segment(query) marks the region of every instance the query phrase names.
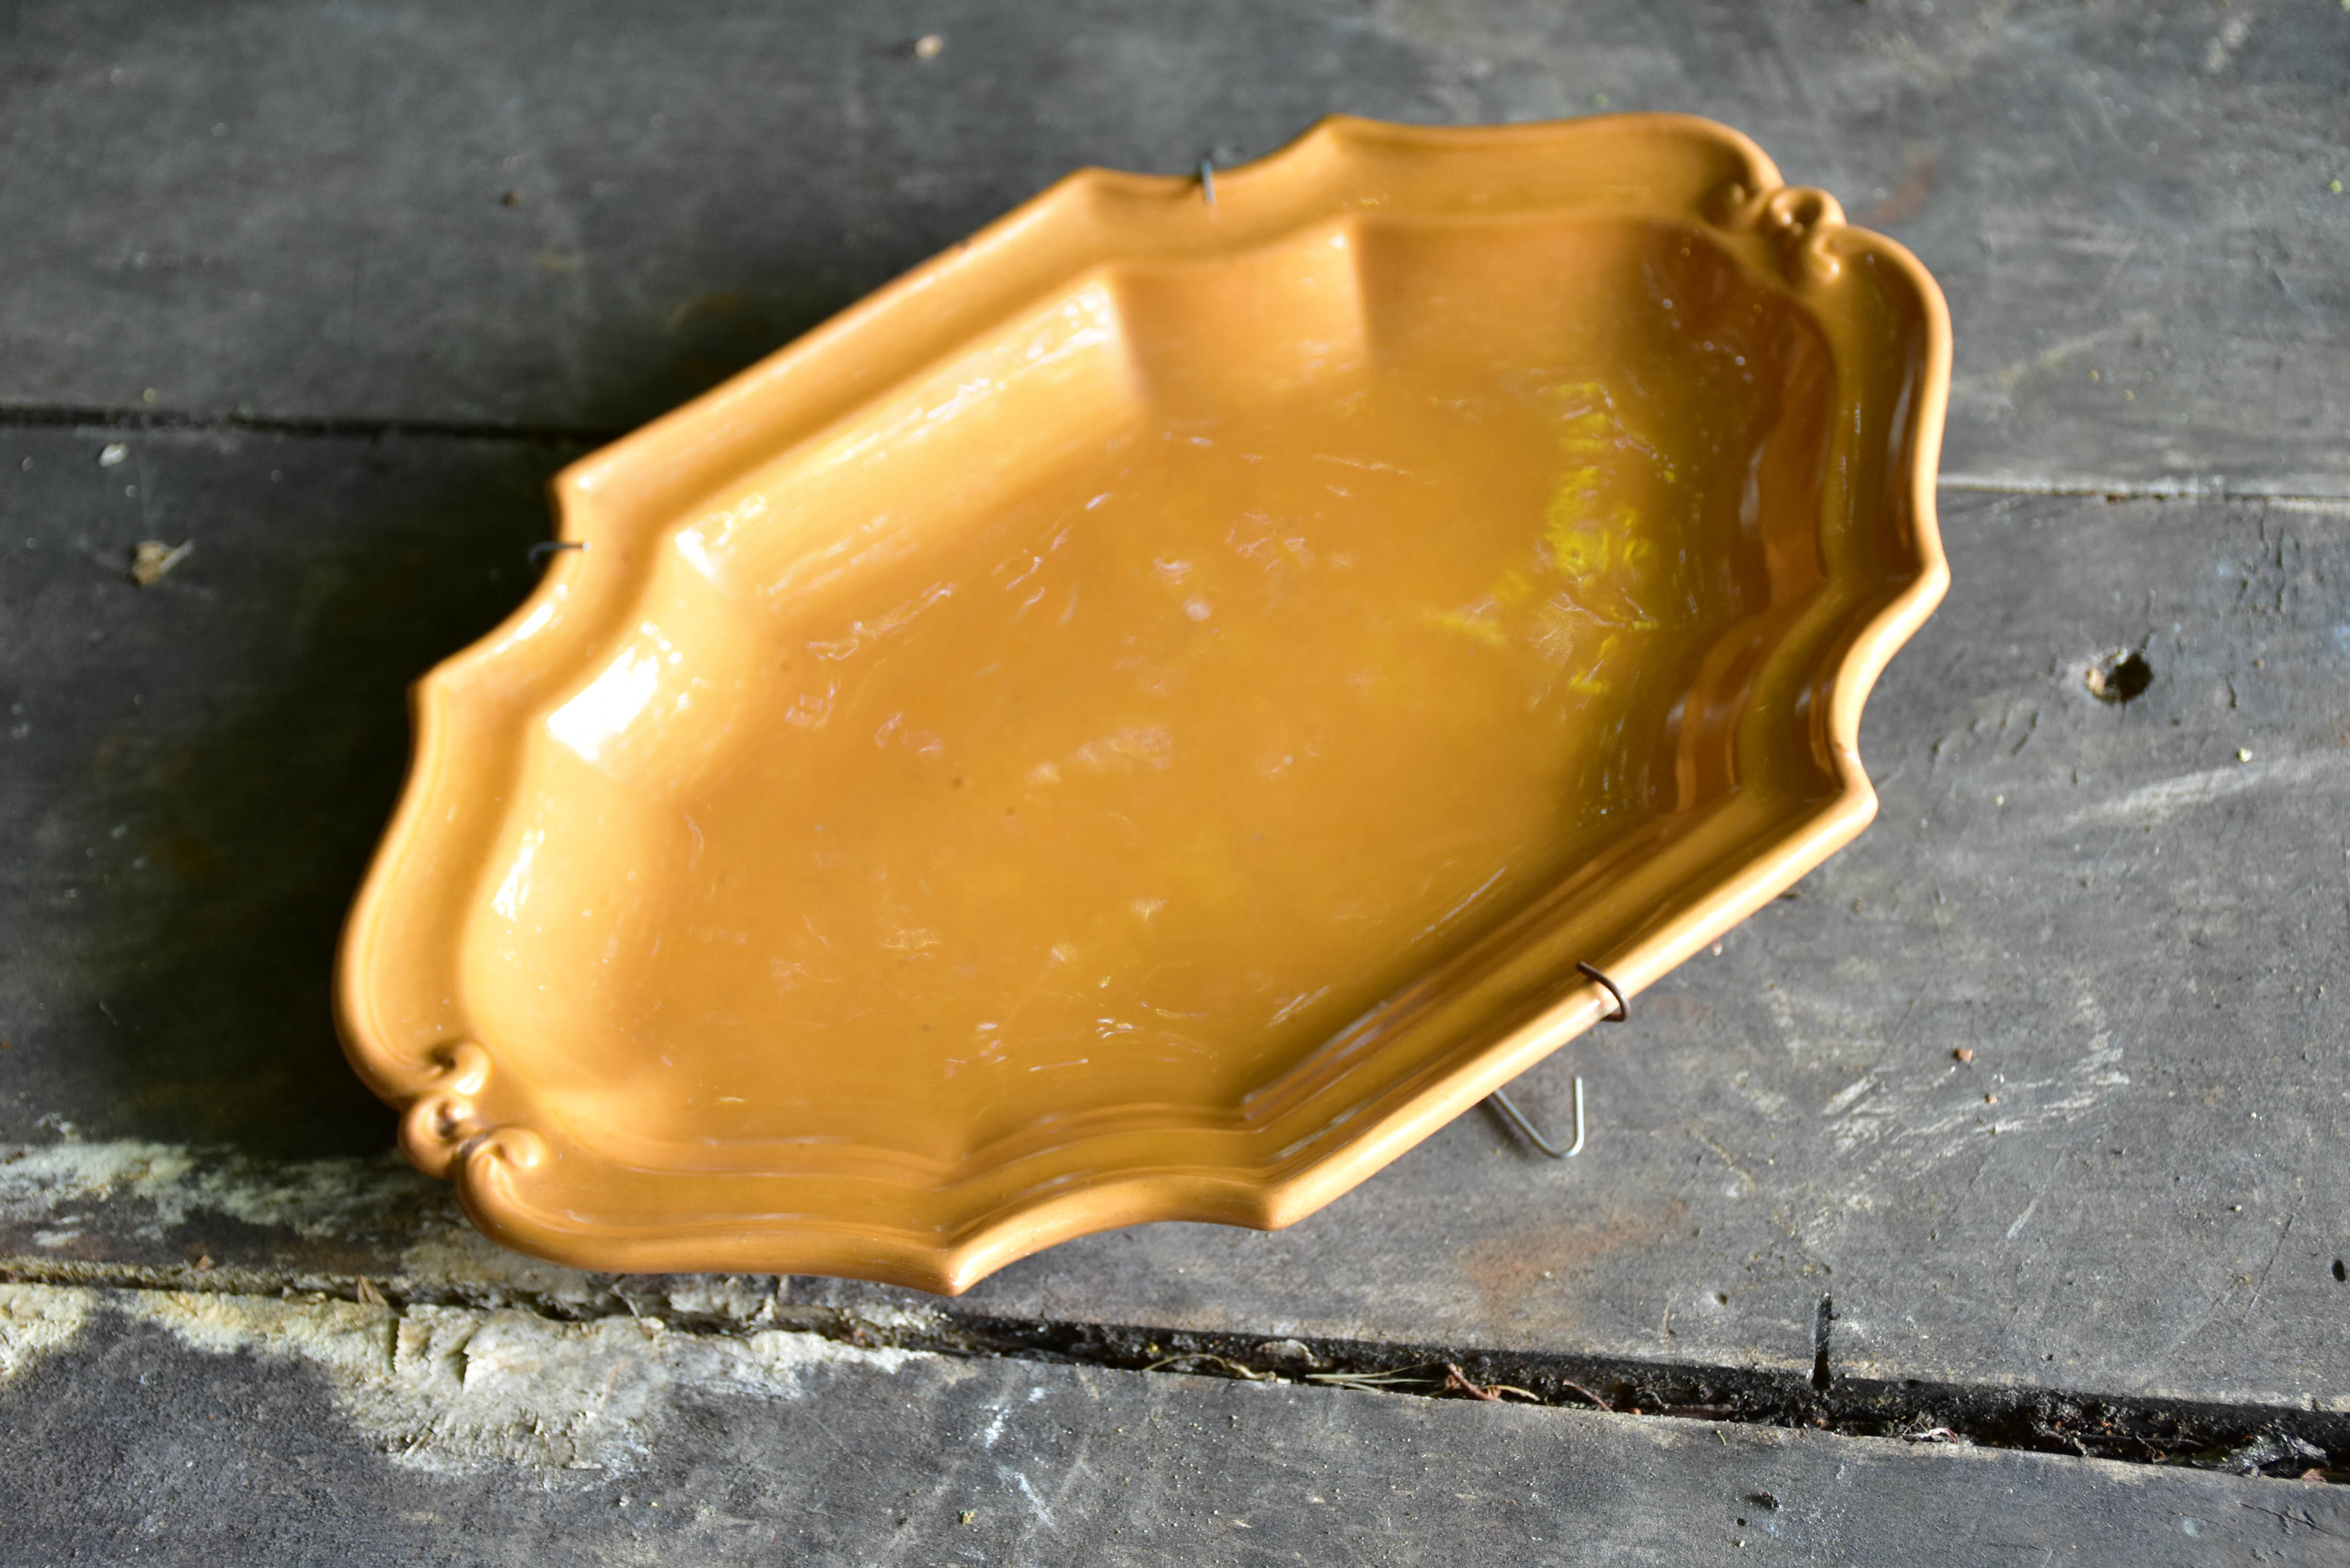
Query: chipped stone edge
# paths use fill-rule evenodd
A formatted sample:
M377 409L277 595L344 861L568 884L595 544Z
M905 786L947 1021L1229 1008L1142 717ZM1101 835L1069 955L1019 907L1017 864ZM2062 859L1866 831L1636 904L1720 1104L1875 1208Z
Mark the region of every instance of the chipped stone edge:
M122 1290L84 1285L0 1283L0 1387L78 1341L102 1317L160 1330L199 1355L251 1356L304 1368L316 1376L359 1437L403 1468L432 1473L504 1472L549 1489L599 1482L642 1469L685 1393L771 1401L802 1399L840 1370L890 1375L917 1363L949 1376L965 1376L965 1364L921 1351L853 1345L805 1330L775 1327L718 1335L675 1331L659 1317L609 1317L573 1324L512 1308L393 1304L305 1296L292 1300L218 1291Z

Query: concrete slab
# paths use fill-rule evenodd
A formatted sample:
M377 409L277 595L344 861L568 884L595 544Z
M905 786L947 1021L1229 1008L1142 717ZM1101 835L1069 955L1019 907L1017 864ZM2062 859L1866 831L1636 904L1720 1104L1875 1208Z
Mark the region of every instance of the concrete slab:
M1564 1167L1522 1155L1496 1126L1465 1118L1342 1204L1271 1237L1195 1227L1087 1240L1025 1261L972 1293L983 1310L1298 1333L1519 1347L1575 1345L1635 1356L1808 1367L1830 1297L1836 1366L1858 1373L2342 1407L2350 1379L2341 1141L2350 1102L2350 1020L2338 975L2350 862L2349 514L2261 506L1945 497L1955 586L1943 609L1889 670L1863 726L1862 749L1884 793L1882 816L1854 847L1638 1002L1629 1026L1595 1031L1524 1080L1521 1100L1555 1128L1567 1119L1570 1074L1586 1077L1592 1129L1586 1155ZM2139 656L2150 683L2126 704L2098 701L2085 674L2118 649Z
M2350 1522L2322 1488L1772 1428L1789 1419L1919 1436L1942 1418L2000 1442L2267 1469L2350 1464L2345 1016L2334 980L2350 905L2350 511L2349 307L2340 105L2350 94L2350 12L2284 0L2153 10L2060 4L1437 3L911 7L259 5L215 15L41 0L0 16L0 1563L98 1555L237 1561L739 1560L762 1545L815 1562L1666 1561L2339 1561ZM1274 1236L1170 1225L1087 1240L1015 1266L953 1306L839 1281L587 1277L495 1251L390 1151L390 1121L342 1067L325 1007L334 930L398 783L407 680L490 626L522 593L544 479L588 437L671 406L1084 161L1169 171L1266 151L1327 110L1469 122L1607 109L1684 109L1724 118L1925 257L1950 291L1960 334L1943 505L1957 584L1944 611L1887 675L1862 735L1886 811L1858 846L1520 1088L1554 1127L1578 1070L1592 1096L1589 1153L1554 1168L1472 1116L1310 1222ZM1436 1394L1448 1359L1546 1398L1720 1413L1715 1425L1310 1386L1317 1369ZM144 589L126 571L147 540L197 547Z
M1486 121L1638 109L1704 112L1756 135L1786 170L1918 249L1949 290L1960 331L1948 469L2003 485L2350 494L2350 284L2334 262L2350 235L2339 106L2350 96L2350 14L2310 0L2241 0L2223 8L1980 3L1576 5L1503 0L1002 6L785 4L402 5L277 0L216 14L87 0L16 5L0 26L0 134L13 151L0 194L0 406L625 428L703 388L1083 163L1169 171L1268 151L1333 109L1421 121Z
M1522 1085L1524 1103L1557 1126L1575 1071L1590 1087L1591 1146L1571 1165L1533 1159L1482 1116L1465 1119L1325 1213L1280 1234L1165 1225L1076 1241L1006 1270L958 1305L980 1317L1746 1368L1803 1382L1826 1355L1831 1376L2350 1410L2341 1121L2350 1098L2342 999L2327 990L2344 931L2350 513L2258 504L1946 495L1956 586L1945 608L1886 676L1862 739L1886 797L1882 820L1806 885ZM351 1082L332 1039L326 987L334 929L392 794L405 733L401 682L496 618L520 592L551 450L494 443L148 433L102 468L103 431L0 435L0 681L9 711L0 836L26 849L2 867L0 1250L26 1277L68 1278L75 1269L237 1267L617 1306L608 1283L519 1261L472 1237L445 1197L390 1156L390 1119ZM900 1292L800 1281L785 1300L865 1312L916 1304ZM2125 704L2097 700L2085 671L2120 649L2144 659L2147 687ZM142 536L197 549L151 588L126 579L129 550Z
M2350 1493L2323 1485L1824 1434L1074 1366L861 1351L781 1330L706 1336L644 1319L563 1325L527 1314L0 1286L0 1562L32 1563L78 1557L224 1563L704 1563L1128 1564L1306 1562L1580 1563L2338 1563L2350 1530Z

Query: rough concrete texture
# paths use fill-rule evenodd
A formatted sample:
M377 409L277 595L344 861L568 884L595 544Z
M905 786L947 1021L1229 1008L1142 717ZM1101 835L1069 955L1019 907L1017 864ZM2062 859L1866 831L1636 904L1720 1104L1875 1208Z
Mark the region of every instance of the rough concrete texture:
M1887 673L1862 732L1886 804L1869 833L1785 899L1642 998L1631 1026L1597 1030L1523 1083L1523 1102L1559 1126L1575 1071L1590 1090L1590 1149L1568 1166L1531 1159L1483 1116L1466 1118L1331 1209L1281 1234L1158 1226L1058 1247L984 1283L962 1306L1002 1317L1812 1371L1825 1296L1837 1374L2341 1410L2350 1407L2340 1119L2350 1102L2343 1010L2325 986L2342 940L2350 511L2276 504L2002 497L1952 491L1943 500L1956 584L1943 609ZM473 1239L442 1190L389 1158L390 1121L341 1064L325 1003L333 930L390 801L406 734L401 684L520 595L550 451L496 443L130 431L122 464L99 467L100 434L22 431L0 435L0 602L20 631L0 651L12 707L0 831L29 850L0 867L14 962L0 967L10 1049L0 1054L0 1245L43 1278L81 1264L218 1265L488 1285L581 1302L605 1288ZM130 546L150 535L198 548L152 588L126 579ZM2120 649L2142 659L2147 684L2126 703L2099 701L2086 673ZM910 1303L903 1293L807 1282L793 1299L860 1307Z
M1180 1323L1514 1345L1578 1344L1664 1357L1808 1365L1820 1298L1835 1298L1837 1366L1895 1375L2342 1407L2350 1386L2342 1146L2350 1076L2340 965L2350 857L2350 511L1946 495L1953 592L1872 700L1861 743L1885 800L1877 824L1796 891L1639 1000L1630 1026L1593 1032L1525 1081L1522 1100L1555 1127L1567 1117L1570 1071L1590 1089L1591 1145L1567 1167L1520 1157L1495 1126L1469 1117L1323 1215L1271 1238L1210 1230L1094 1240L1037 1256L980 1287L973 1303L1021 1314L1130 1315L1149 1303ZM2127 703L2098 701L2085 673L2117 649L2140 653L2151 681Z
M2339 1563L2350 1507L2340 1489L1948 1447L1323 1388L849 1350L787 1332L705 1338L645 1321L563 1326L517 1314L58 1290L0 1286L0 1348L17 1345L20 1323L78 1322L0 1382L0 1564L83 1559L306 1563L1109 1563L1310 1562L1580 1563Z
M2138 7L2055 0L1762 0L1009 5L255 4L189 10L35 0L0 21L0 1280L174 1283L200 1293L0 1286L0 1561L1591 1562L2343 1562L2350 1523L2320 1488L1772 1428L1787 1418L1926 1437L1939 1414L2002 1441L2293 1472L2350 1453L2342 996L2350 729L2350 487L2348 11L2321 0ZM596 435L672 406L1083 162L1174 171L1269 151L1329 109L1436 122L1534 118L1608 108L1711 113L1920 254L1950 292L1959 339L1943 502L1954 591L1874 699L1862 736L1885 812L1856 846L1520 1087L1555 1127L1575 1071L1590 1087L1589 1151L1555 1168L1472 1115L1310 1221L1274 1236L1171 1225L1085 1240L1014 1266L954 1306L837 1281L587 1277L497 1251L390 1151L391 1123L341 1064L326 1005L335 929L399 783L407 681L494 624L525 591L546 478ZM1438 1394L1447 1359L1575 1400L1722 1409L1725 1427L1305 1386L1340 1373Z
M1950 292L1960 331L1949 469L1997 481L2350 494L2350 286L2334 261L2350 233L2339 105L2350 97L2350 14L2320 0L2138 6L2059 0L1707 0L1557 5L1544 0L1187 0L1183 5L694 4L255 4L203 12L89 1L12 6L0 25L0 132L13 151L0 201L0 404L601 426L629 425L702 388L1084 163L1168 171L1269 151L1334 109L1416 121L1479 122L1649 109L1711 114L1754 134L1786 171L1916 248ZM927 59L908 46L931 33L945 46Z

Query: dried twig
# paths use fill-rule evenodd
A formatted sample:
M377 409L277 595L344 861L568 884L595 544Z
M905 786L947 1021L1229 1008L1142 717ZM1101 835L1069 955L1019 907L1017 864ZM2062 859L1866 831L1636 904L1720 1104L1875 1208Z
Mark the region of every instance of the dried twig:
M1611 1403L1588 1388L1570 1380L1559 1377L1558 1384L1590 1402L1596 1408L1612 1413L1613 1407Z
M1501 1402L1499 1394L1469 1379L1457 1365L1446 1364L1445 1392L1457 1392L1484 1402Z
M1427 1363L1378 1373L1334 1372L1312 1373L1307 1375L1307 1381L1323 1385L1374 1390L1399 1386L1425 1384L1436 1380L1431 1376L1411 1376L1422 1366L1434 1366L1441 1364Z
M1527 1389L1503 1384L1481 1385L1468 1377L1457 1365L1445 1364L1444 1392L1460 1393L1484 1402L1503 1402L1503 1395L1513 1395L1530 1403L1541 1403L1541 1397Z
M1253 1368L1226 1357L1208 1353L1186 1353L1168 1356L1146 1366L1142 1370L1149 1372L1184 1363L1207 1362L1220 1366L1237 1377L1252 1381L1277 1381L1277 1374Z

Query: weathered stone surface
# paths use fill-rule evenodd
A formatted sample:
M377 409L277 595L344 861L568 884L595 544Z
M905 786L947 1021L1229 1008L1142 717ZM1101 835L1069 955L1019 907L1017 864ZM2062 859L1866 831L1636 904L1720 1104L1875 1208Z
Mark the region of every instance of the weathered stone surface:
M1804 887L1523 1085L1523 1101L1556 1127L1575 1070L1590 1089L1591 1147L1564 1167L1529 1158L1482 1116L1464 1120L1324 1213L1276 1235L1169 1225L1076 1241L1006 1270L961 1304L998 1316L1811 1370L1825 1297L1836 1373L2350 1410L2341 1118L2350 1097L2341 1000L2325 990L2342 944L2350 758L2350 513L2268 504L1945 496L1956 583L1947 607L1887 674L1862 737L1886 795L1882 820ZM11 763L0 775L0 836L28 849L5 866L0 1135L26 1152L0 1169L0 1250L50 1275L77 1262L239 1266L496 1285L586 1300L600 1284L501 1253L470 1235L441 1189L388 1157L390 1119L353 1085L335 1048L325 999L332 931L390 796L404 733L400 683L492 620L518 593L547 452L466 443L140 435L123 465L99 469L97 436L20 431L0 441L0 485ZM2114 649L2142 650L2151 682L2126 704L2098 701L2084 672ZM125 551L147 533L199 548L151 589L123 579ZM912 1299L861 1286L801 1282L794 1301L886 1306Z
M2342 953L2350 928L2350 512L2216 495L2350 496L2350 12L2289 0L2159 9L2034 1L1546 5L1532 0L924 7L250 5L226 12L42 1L0 15L0 425L85 407L212 421L243 409L302 432L0 428L0 1272L52 1279L158 1272L254 1292L315 1278L360 1303L0 1288L0 1560L470 1561L1161 1562L1315 1561L2339 1562L2350 1521L2321 1489L1980 1451L1018 1362L862 1354L771 1326L949 1342L916 1297L840 1282L592 1279L497 1251L390 1151L390 1122L341 1064L326 1007L334 932L399 781L407 680L494 623L522 593L545 479L576 447L352 435L370 424L624 427L706 386L1082 162L1170 171L1270 150L1326 110L1453 122L1661 108L1722 118L1921 254L1949 290L1960 332L1944 503L1957 586L1875 699L1862 740L1886 796L1880 824L1800 889L1521 1085L1530 1109L1561 1126L1575 1070L1590 1089L1589 1152L1555 1168L1471 1116L1306 1224L1273 1236L1171 1225L1082 1241L1013 1267L959 1304L965 1339L1087 1336L1113 1361L1158 1331L1351 1341L1830 1381L2243 1403L2333 1432L2350 1407ZM2091 696L2089 663L2130 650L2148 680L2126 704ZM141 540L198 545L151 587L125 576ZM640 1327L631 1307L729 1334ZM2132 488L2207 499L2107 504Z
M788 1561L811 1563L1710 1563L2202 1564L2216 1561L2335 1563L2350 1527L2350 1493L2320 1485L1793 1431L1035 1364L859 1352L785 1331L708 1338L632 1319L569 1326L516 1314L0 1286L0 1563L144 1560L294 1563Z
M1517 1155L1498 1127L1466 1118L1331 1210L1270 1237L1191 1227L1084 1241L1033 1258L979 1287L972 1302L1015 1314L1152 1321L1490 1345L1575 1345L1662 1358L1809 1366L1822 1299L1833 1297L1835 1365L1880 1375L2350 1407L2343 1141L2350 1075L2341 972L2350 841L2350 510L1945 496L1955 585L1944 608L1890 669L1863 725L1863 751L1884 792L1880 821L1797 890L1638 1002L1628 1027L1594 1031L1525 1081L1521 1101L1561 1127L1575 1070L1590 1090L1590 1147L1565 1167ZM2093 659L2141 649L2152 683L2128 703L2100 702L2084 679Z
M534 572L525 552L547 531L540 485L561 452L507 442L315 441L266 435L129 435L119 462L100 462L120 434L0 431L0 895L7 951L0 965L0 1116L23 1127L47 1116L120 1134L291 1158L383 1147L382 1113L338 1059L327 1010L330 960L342 913L398 790L407 746L406 683L487 628L519 599ZM152 587L135 587L126 569L140 540L194 546Z
M1086 162L1166 171L1270 150L1333 109L1422 121L1480 121L1643 109L1708 113L1756 135L1794 181L1819 184L1918 251L1950 291L1960 334L1949 468L2000 483L2350 493L2350 284L2335 261L2350 235L2340 104L2350 98L2350 15L2314 0L2155 7L2010 0L1549 5L1544 0L1417 0L998 6L953 14L906 4L462 5L257 4L218 14L109 1L19 5L0 24L0 131L11 151L0 198L0 404L623 427L673 404ZM945 47L923 59L908 44L935 30Z

